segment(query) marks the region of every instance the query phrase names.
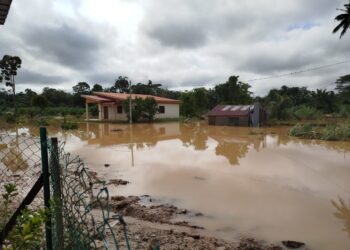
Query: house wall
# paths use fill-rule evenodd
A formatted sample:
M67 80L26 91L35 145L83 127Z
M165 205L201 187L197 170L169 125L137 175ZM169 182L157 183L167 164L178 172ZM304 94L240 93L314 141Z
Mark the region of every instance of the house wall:
M123 109L123 113L121 114L117 113L117 104L110 104L102 105L104 104L99 104L99 120L104 120L104 107L107 106L108 108L108 120L115 120L126 121L127 119L127 112L129 112ZM154 118L179 118L179 104L159 104L159 106L164 106L165 110L165 113L157 113Z
M157 113L155 116L155 118L179 118L179 104L158 104L158 106L164 106L165 108L165 112L161 114L162 113Z
M208 119L208 124L211 125L233 126L249 126L249 116L234 116L230 117L218 116L210 116Z

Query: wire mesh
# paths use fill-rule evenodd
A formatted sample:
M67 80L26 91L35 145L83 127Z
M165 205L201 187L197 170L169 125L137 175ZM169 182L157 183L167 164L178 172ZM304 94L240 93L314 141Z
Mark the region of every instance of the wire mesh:
M91 174L82 160L78 157L73 157L64 151L64 145L62 142L56 150L49 139L47 144L50 158L49 161L51 176L51 212L53 235L53 246L61 246L61 249L122 249L130 249L128 238L127 230L125 222L121 216L110 216L109 207L109 193L105 183L100 181ZM16 132L0 132L0 194L4 192L5 184L11 183L16 185L18 195L15 196L10 204L12 211L15 211L34 184L42 172L41 152L40 139L32 136L24 131L16 130ZM40 207L44 208L43 190L42 189L29 207L35 209ZM117 224L120 225L122 234L117 237L112 228ZM57 234L58 223L60 217L62 224L62 235ZM61 191L60 197L55 196L55 187L57 190L57 183ZM1 218L0 229L4 224L8 218ZM58 166L55 165L54 158L58 160Z
M11 183L16 185L18 195L13 198L11 206L16 209L32 187L41 173L41 166L40 143L39 138L34 138L22 131L16 129L16 132L0 132L0 193L3 193L5 184ZM31 205L33 207L37 207L41 205L43 201L43 194L42 190Z
M62 143L59 147L57 152L54 152L52 145L49 146L51 158L58 154L60 171L59 180L53 176L52 183L60 181L62 194L61 205L62 203L64 248L71 249L120 249L121 246L125 246L125 248L130 249L127 233L126 225L122 217L111 217L109 210L109 193L105 183L98 180L92 176L82 160L78 157L73 157L64 151L64 144ZM119 223L123 230L123 237L117 237L111 225L116 223ZM54 237L53 241L59 240ZM124 244L120 244L122 239Z

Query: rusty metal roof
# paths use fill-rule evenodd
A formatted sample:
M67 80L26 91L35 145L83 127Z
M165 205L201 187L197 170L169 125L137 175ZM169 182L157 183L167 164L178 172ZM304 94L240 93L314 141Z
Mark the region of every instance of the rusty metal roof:
M207 116L248 116L250 111L250 110L254 108L254 105L216 105L212 110L207 113Z
M6 19L10 8L10 6L12 2L12 0L0 0L0 25L4 25Z

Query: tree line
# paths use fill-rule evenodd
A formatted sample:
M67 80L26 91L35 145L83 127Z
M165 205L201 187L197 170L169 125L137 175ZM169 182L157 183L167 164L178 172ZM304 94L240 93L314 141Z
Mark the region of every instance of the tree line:
M217 84L212 88L195 88L189 91L174 91L163 88L161 84L153 84L151 80L146 83L138 83L130 86L133 94L145 94L165 97L173 99L177 99L181 101L180 110L182 116L189 117L201 116L218 104L226 104L230 105L241 104L250 104L254 102L260 102L267 110L270 118L281 120L291 119L294 113L296 119L304 112L309 113L310 116L320 114L338 114L342 116L347 115L349 111L350 101L350 74L339 77L336 81L334 91L328 91L324 89L318 89L314 91L309 90L305 87L292 87L284 86L272 89L265 96L259 97L253 97L253 93L250 90L251 86L239 80L239 76L230 76L226 82ZM66 91L49 87L44 87L41 94L39 94L28 88L24 91L15 94L16 100L16 107L20 108L27 107L37 107L41 109L47 107L72 107L83 108L85 104L81 95L91 94L94 92L108 92L129 93L130 89L129 82L127 77L119 77L110 88L104 88L99 84L95 84L91 85L85 82L80 82L73 86L71 93ZM13 91L9 92L4 88L0 88L0 109L3 111L10 111L14 106ZM138 107L139 100L134 103L135 114L140 113Z

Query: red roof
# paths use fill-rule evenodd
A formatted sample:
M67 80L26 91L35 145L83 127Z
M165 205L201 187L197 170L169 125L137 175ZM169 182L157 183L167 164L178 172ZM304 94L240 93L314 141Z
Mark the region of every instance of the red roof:
M104 98L98 96L92 95L82 95L80 96L88 100L89 101L94 103L99 102L107 102L112 100Z
M99 98L105 99L109 101L124 101L128 99L130 95L126 93L120 93L102 92L94 92L94 97ZM137 94L131 94L132 99L134 99L137 97L142 98L143 100L147 98L148 97L154 98L155 99L157 103L172 104L177 104L181 102L179 100L171 99L163 97L155 96L151 95ZM82 97L87 98L86 96L82 95ZM91 97L91 96L92 95L88 96Z
M255 106L251 105L216 105L212 110L207 113L207 116L248 116L251 109Z

